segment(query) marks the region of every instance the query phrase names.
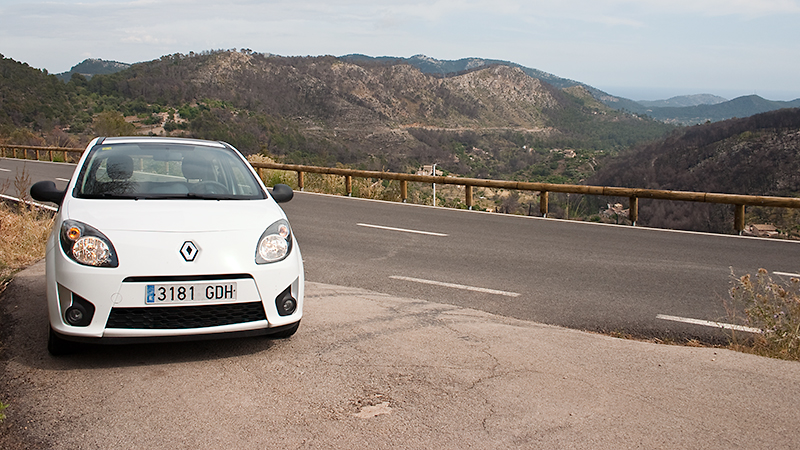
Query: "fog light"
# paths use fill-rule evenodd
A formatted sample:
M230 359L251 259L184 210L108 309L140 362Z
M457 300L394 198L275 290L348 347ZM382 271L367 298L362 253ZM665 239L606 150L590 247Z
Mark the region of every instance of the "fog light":
M85 311L79 306L70 306L67 310L65 315L66 321L70 324L74 326L78 326L84 321L85 315Z
M83 298L73 293L72 296L72 304L67 309L64 314L65 320L69 325L85 327L91 323L95 310L94 305Z
M288 286L281 294L276 297L276 306L279 316L286 316L290 315L294 313L297 307L297 300L292 297L291 286Z

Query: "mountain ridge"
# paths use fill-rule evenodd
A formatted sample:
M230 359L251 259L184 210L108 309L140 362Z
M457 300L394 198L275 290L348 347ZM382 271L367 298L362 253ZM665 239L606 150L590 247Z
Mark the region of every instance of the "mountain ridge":
M728 101L710 105L706 104L684 107L671 107L651 108L644 112L657 120L682 125L691 125L708 122L714 122L733 118L746 117L775 110L800 107L800 99L789 101L775 101L767 100L757 95L740 96Z
M382 64L386 65L407 64L417 68L424 73L431 74L445 78L487 66L500 65L518 68L530 76L544 81L558 88L562 89L579 86L590 92L593 97L607 106L614 109L648 116L666 123L681 125L692 125L709 121L713 122L738 117L744 117L773 110L792 107L800 107L800 99L789 101L774 101L752 96L743 96L730 100L711 94L694 94L678 96L663 100L645 101L637 101L610 94L585 83L565 78L537 69L524 66L510 61L472 57L455 60L441 60L420 54L409 57L380 56L376 57L360 54L348 54L336 58L340 60L356 64ZM72 74L78 73L88 78L97 74L110 74L129 68L131 64L98 59L86 59L68 71L57 75L63 81L68 81ZM278 55L264 54L277 57Z
M648 108L659 107L685 107L703 105L711 105L725 102L730 100L719 96L711 94L692 94L690 95L685 95L675 96L668 99L648 101L649 100L636 100L636 102Z
M88 58L75 65L68 71L57 74L55 76L65 82L69 81L73 74L80 74L86 78L90 78L95 75L102 74L112 74L128 68L132 65L130 64L116 61L104 60L96 58Z
M387 63L405 63L417 67L425 73L434 73L444 76L456 74L485 65L506 65L519 68L532 77L541 79L561 89L577 86L584 88L605 105L614 109L649 116L666 123L681 125L692 125L709 121L713 122L738 117L746 117L751 115L778 109L800 106L800 99L785 102L769 100L757 97L762 100L749 100L752 96L744 96L729 100L710 94L693 94L674 97L665 100L651 101L637 101L610 94L585 83L560 77L537 69L529 68L513 62L493 59L475 58L464 58L457 60L439 60L422 55L415 55L409 58L402 58L385 56L379 57L371 57L364 55L354 54L339 57L353 62L376 61Z

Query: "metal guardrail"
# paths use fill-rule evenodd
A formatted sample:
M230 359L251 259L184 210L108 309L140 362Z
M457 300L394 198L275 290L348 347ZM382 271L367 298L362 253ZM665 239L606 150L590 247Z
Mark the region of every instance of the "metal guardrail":
M628 197L630 201L630 209L629 218L634 225L638 219L638 201L641 198L725 204L733 205L735 209L734 218L734 227L737 232L743 232L745 225L745 206L760 206L790 208L800 208L800 198L712 193L611 187L494 180L440 176L417 175L386 172L355 170L349 169L273 163L251 163L263 177L262 169L293 171L297 173L298 187L302 190L304 186L304 173L330 174L344 176L347 195L352 195L352 177L399 180L401 184L401 197L404 202L408 199L407 182L447 184L465 186L465 203L470 210L473 205L473 187L500 188L514 190L539 191L540 195L540 212L544 217L548 214L548 192L617 197Z
M57 160L56 156L61 156L61 162L70 162L70 154L77 154L77 158L73 158L75 163L85 149L83 148L44 147L38 146L28 146L4 144L0 146L0 156L17 158L26 159L53 161Z
M630 209L629 218L634 225L638 219L638 202L639 198L725 204L734 206L734 228L738 233L745 229L745 206L758 206L800 209L800 198L712 193L577 185L479 179L442 176L415 175L398 173L275 163L251 163L263 178L263 169L297 172L297 183L300 190L304 189L304 173L337 175L345 177L346 194L352 195L352 177L400 181L402 202L408 199L408 182L447 184L465 186L465 205L471 209L473 205L473 187L498 188L516 190L536 191L540 193L540 213L545 217L548 212L548 192L616 197L628 197L630 201ZM10 157L19 158L21 153L23 159L43 159L53 161L54 155L61 155L64 161L69 161L71 154L81 154L85 149L71 148L0 145L0 157Z

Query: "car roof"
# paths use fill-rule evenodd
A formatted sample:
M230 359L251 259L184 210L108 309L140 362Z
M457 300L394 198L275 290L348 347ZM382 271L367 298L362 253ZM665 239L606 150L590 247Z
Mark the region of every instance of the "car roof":
M212 141L196 139L168 137L142 136L129 136L127 137L112 137L102 138L96 144L118 144L122 143L137 144L147 143L154 144L177 144L214 147L219 148L228 148L225 143L218 141Z

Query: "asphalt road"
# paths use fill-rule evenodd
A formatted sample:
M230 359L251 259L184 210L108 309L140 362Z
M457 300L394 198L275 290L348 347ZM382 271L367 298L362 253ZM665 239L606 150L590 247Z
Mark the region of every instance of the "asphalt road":
M353 287L467 307L514 318L581 329L663 339L697 339L711 341L722 338L723 331L715 327L665 320L665 316L714 322L727 322L725 305L732 272L740 276L763 267L774 273L800 273L800 243L794 242L605 225L429 207L296 192L294 200L283 205L300 243L309 281ZM73 165L2 159L0 163L0 184L5 176L12 189L23 168L33 182L50 178L63 187L73 171Z
M27 187L27 189L34 183L41 180L53 180L58 188L63 189L67 184L73 173L75 168L75 164L42 162L9 158L0 158L0 193L20 199L19 190ZM27 192L22 195L30 196Z
M679 323L657 318L664 315L718 322L728 319L724 304L731 281L731 271L737 274L753 273L760 267L783 273L800 273L800 243L605 225L418 206L300 193L285 208L300 242L310 280L470 307L509 317L588 330L625 333L645 337L714 339L720 335L717 328Z

